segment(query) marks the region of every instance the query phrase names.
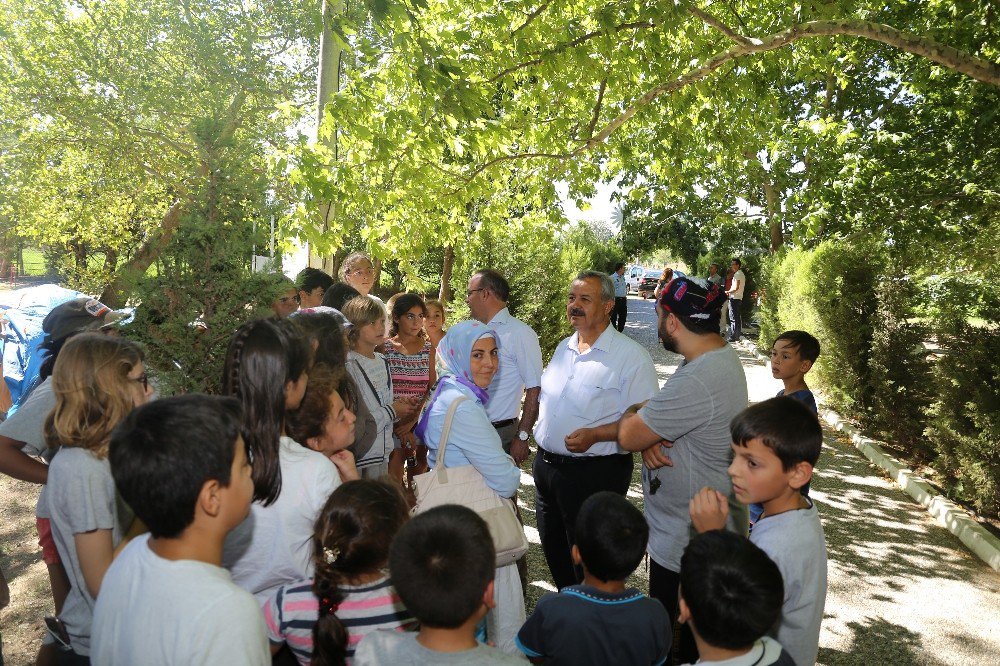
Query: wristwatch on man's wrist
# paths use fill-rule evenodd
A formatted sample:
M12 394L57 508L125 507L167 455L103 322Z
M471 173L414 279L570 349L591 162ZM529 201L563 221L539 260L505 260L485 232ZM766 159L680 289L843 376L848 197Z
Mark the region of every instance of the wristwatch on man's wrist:
M520 430L517 435L518 439L523 442L527 442L529 438L529 434L527 431L521 430Z

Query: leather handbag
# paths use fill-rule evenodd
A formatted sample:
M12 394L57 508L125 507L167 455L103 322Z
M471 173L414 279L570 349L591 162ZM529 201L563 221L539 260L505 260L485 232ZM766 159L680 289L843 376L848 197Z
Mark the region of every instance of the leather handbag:
M414 477L416 485L416 504L412 510L414 515L439 505L454 504L465 506L477 512L488 525L496 551L496 566L501 567L515 562L527 552L529 546L522 527L515 513L512 501L501 497L487 485L481 473L471 464L446 469L444 463L449 435L455 412L459 404L468 398L460 396L449 406L439 444L436 463L433 469Z

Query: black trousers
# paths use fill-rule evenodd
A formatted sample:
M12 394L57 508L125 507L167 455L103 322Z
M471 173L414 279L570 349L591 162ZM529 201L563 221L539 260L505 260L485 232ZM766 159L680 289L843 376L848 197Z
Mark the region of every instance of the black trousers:
M574 525L581 505L590 496L601 491L610 491L625 496L632 478L633 458L632 454L574 458L571 462L558 462L559 458L539 449L534 461L533 469L536 491L536 520L544 554L557 589L576 584L582 580L582 572L573 565L570 549L574 542Z
M649 596L658 600L662 603L671 619L673 629L675 636L678 629L679 604L678 595L680 580L680 575L661 566L650 558ZM677 657L675 661L668 659L667 663L686 664L693 664L697 662L699 656L696 644L689 625L685 624L679 626L679 639L674 642L674 650Z
M620 333L625 327L628 309L627 304L627 297L616 297L611 315L611 325L615 327Z
M728 337L729 341L734 342L739 340L742 333L741 299L729 299L728 306L730 320Z

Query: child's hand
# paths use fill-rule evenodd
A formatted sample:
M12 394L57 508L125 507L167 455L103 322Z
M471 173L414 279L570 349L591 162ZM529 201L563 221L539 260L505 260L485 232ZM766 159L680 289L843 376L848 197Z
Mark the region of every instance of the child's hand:
M713 488L705 487L694 496L690 503L690 514L695 528L698 533L724 528L728 517L729 510L727 497Z
M333 453L329 458L337 469L342 482L360 479L360 475L356 467L354 455L349 451L343 450Z
M395 413L397 422L409 420L416 412L416 406L410 398L399 398L392 403L392 406Z

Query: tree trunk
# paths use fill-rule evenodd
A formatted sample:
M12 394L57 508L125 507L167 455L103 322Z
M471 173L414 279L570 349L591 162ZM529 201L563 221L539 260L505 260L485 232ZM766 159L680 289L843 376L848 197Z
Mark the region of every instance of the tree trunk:
M321 36L318 69L317 92L317 139L331 151L334 160L338 160L338 131L336 127L328 128L323 127L326 106L332 96L339 92L343 54L342 49L334 37L331 24L334 16L344 12L344 0L322 0L322 20L323 28ZM308 250L308 266L318 267L335 277L340 262L334 257L318 255L310 246ZM323 202L320 207L320 214L325 232L329 229L329 219L336 217L336 205L332 202Z
M769 250L771 254L775 253L783 246L783 234L782 221L778 204L778 196L774 186L770 181L764 181L763 186L766 202L770 233L770 246Z
M139 277L144 273L168 244L180 223L182 208L182 203L179 199L170 208L161 220L159 233L150 236L136 252L128 262L118 270L99 298L106 305L112 308L119 308L125 305L126 296Z
M438 300L445 304L451 301L453 297L452 289L450 284L454 259L454 251L452 245L447 245L444 250L444 255L441 278L441 283L439 293Z

